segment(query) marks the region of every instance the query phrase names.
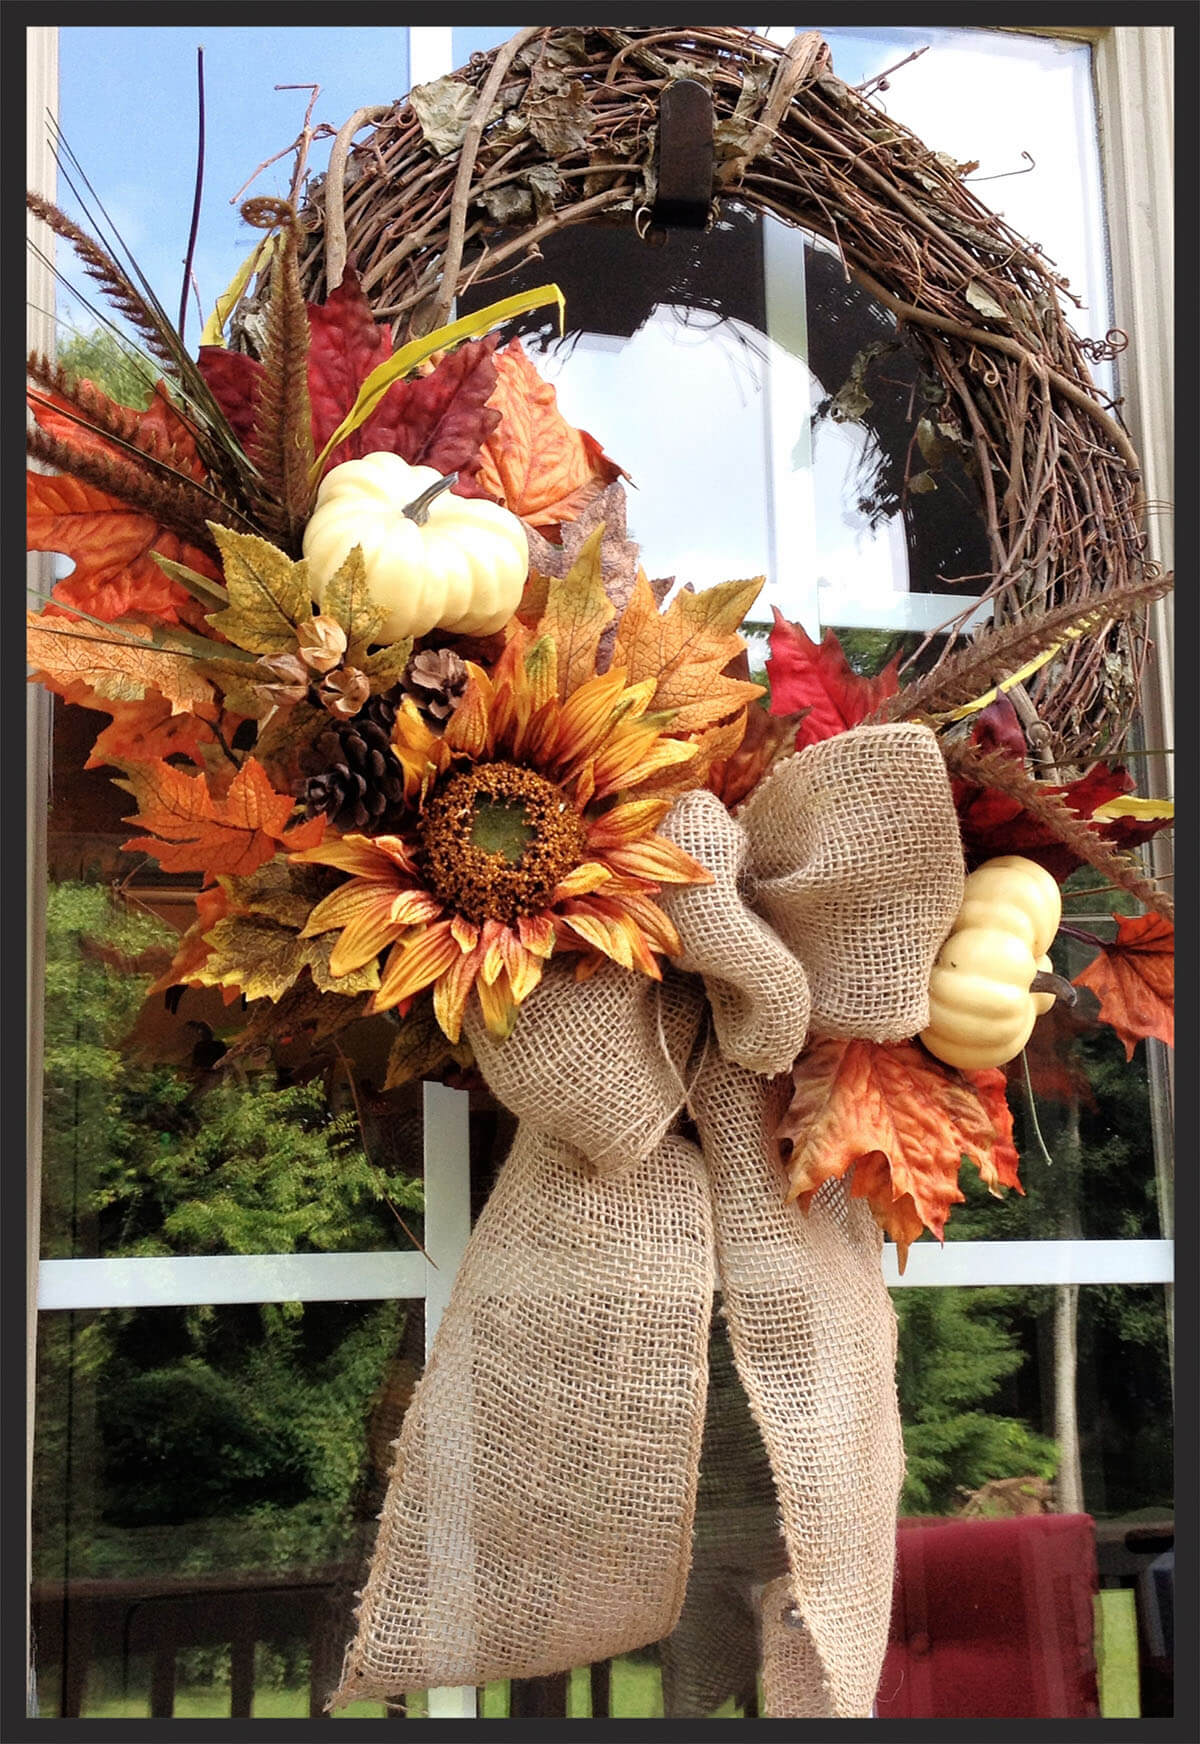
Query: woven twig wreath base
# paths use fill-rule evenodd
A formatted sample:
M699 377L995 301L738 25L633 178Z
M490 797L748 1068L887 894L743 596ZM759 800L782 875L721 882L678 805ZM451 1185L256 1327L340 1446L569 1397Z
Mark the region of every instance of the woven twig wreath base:
M658 107L665 85L685 75L708 84L716 116L715 195L824 237L838 249L847 274L887 307L942 394L936 422L977 483L992 563L985 593L999 623L1043 606L1094 599L1146 575L1139 461L1113 410L1092 383L1087 360L1114 353L1123 336L1081 341L1068 326L1063 307L1066 286L1047 258L974 197L955 161L934 151L832 72L829 48L815 32L795 37L784 49L741 28L543 28L524 29L498 49L389 109L360 110L340 129L327 176L315 185L303 218L310 235L302 267L306 295L317 301L338 283L351 257L378 318L391 318L398 337L437 326L461 291L509 271L551 233L585 221L641 221L654 201ZM1031 698L1048 733L1042 752L1057 765L1076 765L1118 750L1130 727L1148 644L1144 626L1136 623L1076 641L1031 685Z

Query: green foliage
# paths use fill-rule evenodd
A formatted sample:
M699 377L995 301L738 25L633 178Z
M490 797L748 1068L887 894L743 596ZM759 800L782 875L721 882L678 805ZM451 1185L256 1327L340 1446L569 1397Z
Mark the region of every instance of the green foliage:
M308 1566L341 1560L354 1540L354 1506L363 1483L366 1423L405 1324L402 1305L371 1302L144 1309L46 1317L39 1354L37 1556L39 1572L111 1575ZM140 1062L126 1041L152 976L155 954L173 946L174 934L154 917L120 903L103 887L67 882L47 892L43 1250L52 1255L139 1255L359 1251L410 1243L395 1221L398 1206L419 1226L422 1183L367 1160L353 1110L333 1107L321 1083L280 1084L268 1075L241 1082Z
M963 1503L963 1494L991 1479L1027 1475L1052 1478L1058 1462L1055 1445L1019 1418L983 1409L1025 1362L1025 1353L1006 1319L1021 1308L1023 1292L993 1289L900 1289L893 1294L899 1322L898 1390L900 1398L907 1466L901 1513L953 1513Z
M149 362L133 354L106 328L95 328L88 332L75 334L57 348L56 362L74 379L87 379L118 403L142 410L150 404L159 372Z

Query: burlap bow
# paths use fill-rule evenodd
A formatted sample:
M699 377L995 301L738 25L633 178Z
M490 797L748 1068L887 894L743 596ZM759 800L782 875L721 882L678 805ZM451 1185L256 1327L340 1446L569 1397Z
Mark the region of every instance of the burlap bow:
M676 803L663 831L714 872L713 884L663 893L685 953L661 985L613 966L578 984L568 961L555 961L503 1045L473 1022L470 1036L489 1087L522 1123L494 1191L472 1234L427 1368L403 1424L357 1630L334 1701L553 1673L666 1638L679 1620L687 1586L706 1395L710 1313L718 1274L735 1365L771 1464L786 1558L761 1602L765 1696L770 1715L868 1715L886 1644L902 1451L894 1383L895 1321L880 1268L881 1240L867 1206L830 1181L805 1213L788 1203L772 1133L787 1097L786 1072L812 1032L885 1041L914 1035L926 1022L929 969L962 899L959 833L941 756L928 729L899 725L852 730L779 764L734 819L710 793L696 790ZM675 1131L686 1108L700 1144Z

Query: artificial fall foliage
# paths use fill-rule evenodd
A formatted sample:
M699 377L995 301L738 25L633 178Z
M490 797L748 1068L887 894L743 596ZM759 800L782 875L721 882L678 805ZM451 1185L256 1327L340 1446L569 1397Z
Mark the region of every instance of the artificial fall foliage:
M128 849L152 855L165 872L197 874L196 918L153 991L212 986L247 1009L229 1057L239 1060L286 1034L324 1043L367 1013L400 1014L386 1083L469 1064L460 1026L472 998L494 1036L505 1036L554 952L570 954L582 979L607 962L656 978L680 941L656 900L663 886L709 876L656 831L676 796L706 785L732 810L781 757L868 722L916 715L941 731L967 863L1018 852L1062 879L1086 859L1141 894L1127 854L1170 822L1169 809L1136 797L1127 772L1101 763L1062 784L1035 780L1020 723L1006 695L968 701L974 674L996 684L1010 639L1023 660L1039 647L1032 621L957 657L944 695L933 676L906 687L896 658L872 678L855 673L831 629L817 643L775 611L766 694L752 679L741 632L762 578L697 590L646 577L627 529L622 467L563 416L554 391L516 339L499 351L494 333L397 356L350 266L323 305L303 305L294 271L295 228L286 208L267 203L284 240L261 356L204 345L196 367L170 333L152 348L169 366L146 412L133 411L31 359L32 454L59 472L28 475L29 547L67 555L76 566L28 625L33 675L65 700L109 715L88 764L114 766L137 803ZM954 1072L913 1041L889 1044L816 1038L795 1062L792 1101L779 1131L792 1198L805 1207L825 1180L844 1177L905 1254L924 1228L941 1237L965 1155L993 1192L1020 1188L1003 1071ZM454 475L457 495L488 497L525 523L531 568L515 613L499 633L383 642L360 551L352 551L315 603L299 541L319 478L341 462L380 451ZM1125 1042L1171 1034L1170 924L1156 914L1118 921L1118 937L1078 979ZM1036 1094L1087 1096L1086 1081L1052 1040L1077 1021L1057 1011L1035 1033L1028 1060ZM376 783L397 791L384 813L365 803ZM418 705L442 669L435 710ZM305 800L337 789L333 810Z
M1116 915L1117 937L1113 943L1101 943L1096 959L1075 977L1075 985L1089 988L1100 1000L1100 1018L1118 1033L1130 1059L1138 1041L1153 1036L1174 1047L1174 927L1157 913L1133 917Z
M477 476L478 487L553 541L564 523L575 520L602 488L627 475L587 432L572 427L559 411L555 389L540 376L517 339L496 355L497 384L489 405L500 413L500 426L484 443Z
M425 374L392 384L373 413L331 451L322 470L375 451L395 452L412 464L431 465L441 472L459 472L458 494L476 494L470 479L479 462L480 445L501 420L498 411L488 404L498 385L492 357L497 340L493 337L467 343L442 358ZM339 426L370 373L393 354L388 323L376 323L353 268L347 268L341 283L323 305L308 305L307 385L313 450L319 454ZM252 447L256 438L264 372L259 360L215 346L200 347L200 369L238 436Z
M866 1198L877 1222L897 1244L902 1272L910 1245L926 1227L940 1238L952 1205L964 1199L957 1179L963 1156L971 1159L991 1192L1013 1187L1021 1193L1011 1119L1000 1071L961 1073L940 1064L915 1043L882 1044L859 1040L820 1039L805 1049L793 1070L793 1095L778 1132L789 1182L788 1197L806 1203L826 1180L850 1175L851 1196Z
M801 626L788 622L776 607L770 639L770 656L767 663L772 713L780 715L802 712L795 736L796 750L862 723L885 699L894 696L899 688L898 653L878 675L867 679L851 670L834 630L827 629L820 643L815 643Z
M152 853L164 871L247 875L282 850L295 851L314 846L324 832L323 818L294 824L295 800L273 789L260 763L251 755L240 765L225 791L216 797L203 773L192 774L159 760L148 765L127 765L121 785L134 795L138 809L128 820L148 833L132 838L123 846Z

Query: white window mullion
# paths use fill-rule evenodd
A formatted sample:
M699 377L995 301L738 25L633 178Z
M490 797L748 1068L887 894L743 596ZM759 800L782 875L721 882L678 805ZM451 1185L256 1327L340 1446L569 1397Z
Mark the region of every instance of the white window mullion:
M1116 1284L1127 1285L1170 1284L1173 1277L1173 1243L1165 1240L1114 1240L949 1241L942 1245L924 1240L911 1247L903 1277L898 1273L897 1248L889 1242L884 1249L884 1276L890 1287L1042 1286Z

